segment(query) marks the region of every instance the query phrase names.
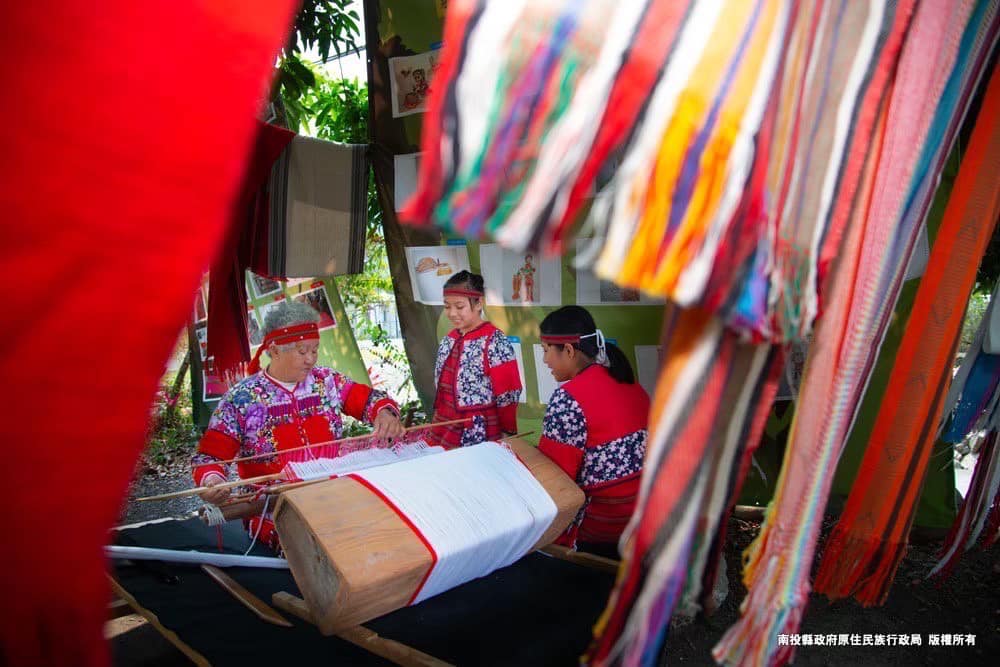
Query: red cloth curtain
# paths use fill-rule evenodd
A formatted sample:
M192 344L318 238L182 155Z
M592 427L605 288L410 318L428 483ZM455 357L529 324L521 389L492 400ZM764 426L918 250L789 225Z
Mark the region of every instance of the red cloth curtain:
M4 546L0 551L0 588L9 604L0 627L0 663L11 665L100 665L109 661L101 632L110 596L102 549L117 518L144 436L152 398L165 361L189 313L195 288L222 236L253 140L255 113L267 91L267 78L292 20L293 0L148 0L65 0L55 9L47 3L4 3L0 11L6 57L0 60L0 88L8 93L7 120L0 128L0 273L6 282L4 326L0 329L3 420L0 427L6 475Z

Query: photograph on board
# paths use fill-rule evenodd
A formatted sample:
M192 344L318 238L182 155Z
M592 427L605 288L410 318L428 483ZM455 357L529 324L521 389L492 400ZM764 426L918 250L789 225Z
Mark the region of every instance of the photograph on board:
M480 247L480 259L487 292L487 303L496 305L513 306L554 306L561 305L561 266L559 258L543 259L533 252L520 252L504 249L496 244L485 244Z
M293 296L293 300L309 305L314 310L319 314L320 318L318 325L320 330L336 327L337 323L331 307L325 284L321 281L316 281L311 288Z
M443 305L443 288L446 281L457 272L470 269L467 245L446 245L444 246L419 246L406 248L408 267L415 300L430 305Z
M249 271L247 273L249 280L247 281L251 284L254 298L261 298L275 294L282 291L282 286L280 282L266 277L261 276Z
M394 57L388 60L390 75L390 89L392 105L392 116L396 118L424 112L434 76L439 66L440 51L435 50L409 56Z

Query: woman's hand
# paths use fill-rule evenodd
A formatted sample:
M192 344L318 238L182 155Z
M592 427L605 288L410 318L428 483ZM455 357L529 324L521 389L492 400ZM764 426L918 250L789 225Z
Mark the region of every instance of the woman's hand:
M397 414L392 410L386 408L379 411L373 422L373 430L372 435L377 439L391 441L401 436L405 430Z
M199 497L206 502L217 506L226 501L230 496L231 492L229 488L213 489L207 490L199 494ZM212 487L224 483L226 480L218 474L210 474L202 481L202 486L207 487Z

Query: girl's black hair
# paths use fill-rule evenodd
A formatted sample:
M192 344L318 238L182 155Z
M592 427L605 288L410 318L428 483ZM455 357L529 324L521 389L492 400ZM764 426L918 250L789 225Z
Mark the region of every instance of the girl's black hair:
M484 280L481 275L472 273L467 270L462 270L449 278L444 285L445 288L461 288L468 289L485 293Z
M592 316L585 308L573 305L563 307L547 315L539 325L542 335L587 335L595 332L597 328ZM606 342L606 351L610 364L609 373L618 383L635 384L635 379L633 369L622 351L614 343ZM575 343L574 347L591 359L595 359L598 355L597 336L592 336Z

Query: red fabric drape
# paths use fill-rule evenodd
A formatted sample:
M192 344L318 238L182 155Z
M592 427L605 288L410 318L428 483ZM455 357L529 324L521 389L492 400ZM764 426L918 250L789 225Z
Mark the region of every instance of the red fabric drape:
M248 268L266 275L268 251L267 237L269 220L269 193L266 187L273 163L296 134L291 131L268 124L258 123L253 147L233 210L233 219L219 253L211 268L209 282L208 325L208 356L215 356L215 366L220 374L235 367L238 363L250 360L250 343L248 337L245 275Z
M0 369L4 418L0 427L6 472L5 520L8 538L0 551L0 588L9 602L0 627L0 663L11 665L102 665L109 660L101 632L110 596L102 548L119 513L144 435L151 401L166 358L188 316L195 287L222 235L252 142L255 111L267 90L267 79L292 17L293 0L190 1L64 0L55 12L48 3L4 3L0 11L6 57L0 60L0 86L15 104L0 130L0 271L7 283Z

